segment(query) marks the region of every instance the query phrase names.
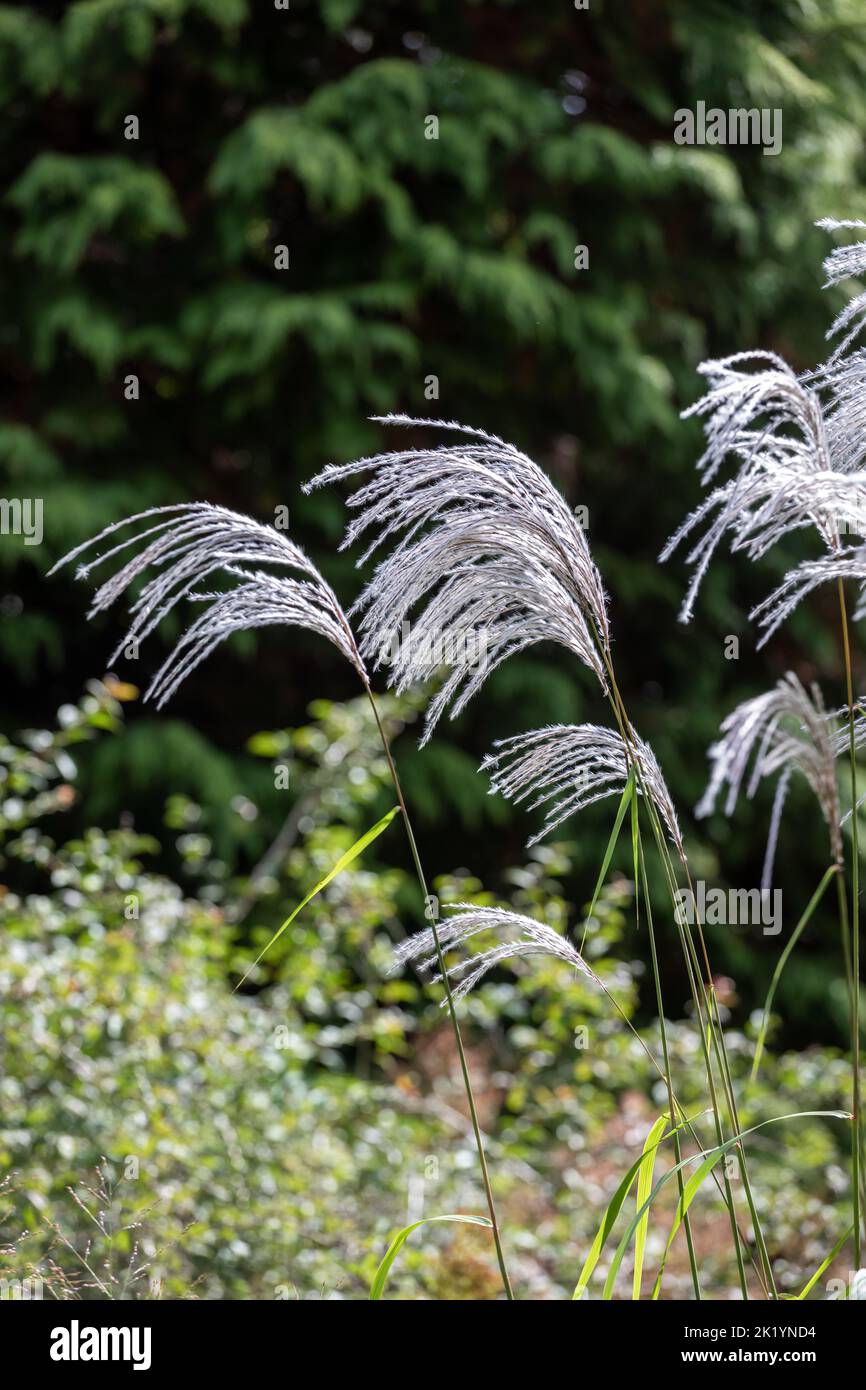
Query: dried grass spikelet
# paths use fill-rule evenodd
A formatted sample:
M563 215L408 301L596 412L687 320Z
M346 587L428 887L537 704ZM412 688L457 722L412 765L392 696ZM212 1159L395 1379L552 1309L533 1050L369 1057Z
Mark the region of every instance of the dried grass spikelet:
M452 985L454 1001L460 1000L494 967L504 961L518 957L543 955L555 957L571 965L600 988L604 988L597 976L567 939L550 926L507 909L458 904L446 908L450 915L437 928L443 953L462 945L482 932L490 930L506 936L506 940L481 952L468 955L446 969ZM437 969L438 961L432 928L428 928L408 937L396 947L394 970L411 961L424 971ZM441 980L441 974L435 973L434 981Z
M721 791L727 788L723 813L731 816L750 766L745 795L751 800L762 780L779 776L765 855L763 886L769 886L781 817L790 780L794 772L804 776L815 795L828 828L832 858L838 863L843 859L836 759L844 749L835 715L827 713L819 688L813 684L809 693L794 673L789 672L769 691L742 703L721 723L722 738L708 750L712 765L711 779L695 811L700 818L712 814Z
M862 587L853 614L854 621L866 618L866 546L856 546L843 549L814 561L805 561L794 568L777 588L751 612L751 616L763 630L757 647L761 647L804 599L817 588L828 582L850 579L860 582Z
M728 458L734 462L734 476L718 486L684 522L661 553L664 561L686 537L701 531L686 559L694 568L680 615L684 622L691 617L696 593L719 543L728 535L732 551L744 550L750 559L758 559L788 534L810 528L817 531L829 555L795 568L776 591L752 613L762 629L761 646L806 594L818 584L851 572L851 561L866 539L866 471L862 466L866 452L866 351L845 352L866 322L866 296L860 294L839 314L828 336L851 329L831 357L815 371L799 377L778 355L766 352L741 353L700 366L710 385L705 395L682 414L702 417L708 445L698 465L704 483L710 482ZM829 285L866 269L866 243L837 248L825 261ZM824 227L863 226L825 220ZM854 535L858 544L845 546L844 537Z
M490 772L490 788L517 804L529 801L528 810L548 803L543 828L527 842L530 847L553 831L568 817L600 799L623 793L631 764L636 756L641 775L636 784L639 793L645 788L657 808L669 834L681 857L685 852L673 802L651 747L633 733L633 751L628 749L618 731L588 724L579 726L551 726L496 742L496 752L487 756L480 766Z
M866 456L866 349L853 346L866 324L866 292L853 297L837 316L827 333L827 340L840 339L830 357L812 374L827 398L827 434L836 468L848 473L861 467ZM835 286L852 277L862 278L866 272L866 240L834 248L824 260L825 287ZM850 229L865 230L866 223L858 220L843 221L827 218L817 224L826 230Z
M498 664L538 641L553 640L570 649L607 686L601 651L609 651L606 596L582 529L544 472L527 456L495 436L454 423L395 415L376 418L387 424L440 427L466 436L456 445L389 452L343 465L330 465L306 485L306 490L368 472L374 475L348 499L357 514L348 526L343 547L372 531L373 539L357 563L362 564L386 541L402 537L381 561L357 602L363 655L379 666L401 633L390 682L399 692L438 673L443 635L448 638L450 672L429 707L422 744L447 707L455 718ZM484 660L477 661L478 635L484 633Z
M274 625L298 626L323 635L348 659L366 685L367 674L349 624L331 588L298 546L276 529L222 507L201 502L149 509L108 527L58 561L51 573L129 526L146 521L147 526L79 564L76 577L84 579L101 566L113 561L118 567L96 590L88 617L110 608L147 570L155 570L130 605L131 625L109 658L111 664L130 643L141 643L184 598L206 606L186 629L151 682L145 696L162 706L187 676L231 633ZM230 587L217 592L200 588L218 574L230 580Z
M866 239L834 248L825 258L823 266L826 275L825 288L837 285L851 278L860 278L866 275ZM839 313L827 333L828 339L846 334L835 350L831 361L843 357L866 323L866 292L860 292ZM866 222L859 219L836 219L827 217L818 221L815 225L827 231L846 230L866 231Z
M780 359L771 354L740 354L703 365L699 369L711 383L706 395L683 414L704 416L708 446L699 463L704 482L714 477L727 457L735 460L735 476L712 490L667 543L660 557L665 561L686 537L701 529L686 559L694 568L680 615L682 621L690 620L697 591L719 544L728 535L732 551L744 550L751 560L758 559L788 534L811 526L817 530L828 549L838 551L841 533L850 532L866 537L866 474L838 472L833 466L823 409L819 394L806 386ZM758 371L743 371L743 362L769 362Z
M846 759L850 752L850 730L847 723L849 716L848 706L846 705L832 713L829 717L833 732L833 746L837 759ZM866 743L866 716L863 712L864 706L863 696L855 704L854 726L853 731L855 749L861 749ZM843 827L853 814L853 805L840 817ZM866 802L866 791L856 800L856 809L859 810Z

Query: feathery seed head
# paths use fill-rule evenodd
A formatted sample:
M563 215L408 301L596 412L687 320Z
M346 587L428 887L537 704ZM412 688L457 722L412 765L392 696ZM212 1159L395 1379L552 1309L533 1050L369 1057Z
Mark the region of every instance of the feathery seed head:
M841 748L835 716L828 714L817 685L808 693L795 674L789 672L773 689L740 704L721 724L722 738L708 750L712 766L710 781L695 811L700 818L712 813L721 790L727 789L723 813L731 816L751 762L751 769L746 786L746 797L751 800L762 780L779 775L765 863L764 884L769 882L781 815L790 778L798 771L812 788L827 824L834 858L840 860L842 852L836 760Z
M728 534L732 551L742 550L756 560L791 532L814 527L830 554L823 560L807 563L789 574L781 587L754 611L764 631L761 645L811 588L850 569L850 553L843 550L843 537L866 538L866 350L846 351L866 321L866 295L860 295L837 317L829 336L854 326L828 361L812 372L799 377L776 353L741 353L705 364L699 369L710 382L706 394L683 414L702 417L708 445L698 465L704 483L711 482L727 458L734 462L734 477L716 487L673 535L661 555L665 561L685 537L702 530L687 557L694 570L680 614L682 621L690 620L696 594L718 544ZM825 262L829 285L866 270L866 242L834 250ZM862 227L864 223L823 220L825 228Z
M155 570L130 606L133 621L109 659L109 665L129 644L142 642L183 598L207 605L180 638L148 688L145 698L154 698L161 708L184 679L224 640L234 632L272 625L298 626L319 633L339 649L366 684L366 671L348 622L332 590L300 548L279 531L227 509L203 502L150 509L110 526L62 558L49 573L90 552L77 569L77 578L84 578L100 566L114 560L118 567L96 590L89 616L108 609L149 569ZM94 555L91 549L129 526L144 522L152 523ZM219 573L231 582L226 591L206 592L199 587ZM272 569L294 571L301 576L271 573Z
M472 651L471 634L484 631L486 660L479 665L459 656L429 709L423 743L447 707L454 718L496 666L513 654L544 639L562 643L592 670L606 689L604 666L599 650L610 648L605 593L581 526L543 471L523 453L496 437L455 423L386 415L382 423L445 428L466 436L458 445L393 451L343 465L330 465L306 485L306 490L367 472L373 475L348 500L356 514L347 529L344 546L373 533L360 565L389 540L400 537L379 564L355 606L361 613L362 652L378 665L413 612L410 639L401 646L391 679L398 692L435 674L440 663L432 656L449 633L451 652Z
M825 288L837 285L850 278L861 278L866 272L866 241L863 240L834 248L825 259L823 265L826 277ZM828 338L837 336L841 331L849 330L845 338L835 350L834 357L840 357L860 331L866 321L866 294L860 294L850 301L837 316L827 334ZM818 221L816 225L827 231L844 230L866 230L866 222L858 219L848 220L825 218Z
M806 561L794 567L775 590L753 610L750 616L763 631L757 647L762 647L805 597L821 585L839 579L855 579L863 585L853 616L855 622L866 616L866 546L856 546L843 549L814 561Z
M853 297L837 316L827 333L827 339L841 338L829 359L816 370L813 377L828 397L827 431L837 468L847 473L863 467L866 451L866 349L853 346L866 324L866 292ZM861 278L866 272L866 240L836 248L825 258L826 287L835 286L852 277ZM841 221L827 218L816 224L828 231L840 229L866 230L866 223L858 220Z
M443 954L487 930L503 935L507 938L479 953L470 954L446 968L455 1001L465 996L490 970L503 961L521 956L546 955L565 961L602 988L599 979L568 940L550 926L507 909L458 904L446 908L451 915L437 929ZM409 937L396 947L394 970L412 960L423 970L434 970L438 965L433 929L428 928ZM438 973L433 977L437 982L442 976Z
M571 815L605 797L623 794L631 764L636 756L641 774L635 786L640 793L645 785L678 852L685 853L673 802L651 748L633 732L633 750L628 749L617 731L588 723L580 726L552 726L501 740L495 746L499 751L484 758L482 769L490 770L491 792L498 792L518 804L530 798L528 810L548 802L544 827L527 843L531 846L549 834Z

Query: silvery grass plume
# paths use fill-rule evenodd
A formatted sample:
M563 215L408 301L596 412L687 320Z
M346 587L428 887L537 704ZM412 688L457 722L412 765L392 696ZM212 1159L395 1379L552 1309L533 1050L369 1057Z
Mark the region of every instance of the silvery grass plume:
M833 862L842 863L841 825L836 760L847 748L847 732L843 737L833 714L828 714L818 687L813 684L809 693L794 673L789 672L769 691L742 703L721 723L722 738L708 750L712 766L710 781L695 811L700 818L712 813L721 792L726 789L724 814L731 816L748 772L745 793L750 800L763 780L779 775L766 848L762 887L769 888L782 812L792 775L797 772L805 778L815 795L828 828Z
M856 580L862 587L852 615L855 621L866 617L866 545L845 548L814 561L806 561L795 567L771 595L756 606L751 615L764 630L758 646L762 646L802 601L818 587L835 580Z
M833 713L830 717L833 729L833 746L837 759L842 759L850 756L851 731L846 722L849 716L848 706L844 706ZM863 696L855 705L853 736L855 749L861 749L866 743L866 715L864 711ZM853 805L840 817L843 826L849 821L855 809ZM866 802L866 791L856 800L856 809L859 810Z
M374 418L388 424L441 427L466 436L460 444L383 453L348 464L329 466L307 484L305 490L370 472L373 476L353 493L348 503L357 513L347 529L342 548L372 532L372 540L358 562L360 566L391 537L402 537L379 565L351 612L360 611L361 652L379 666L405 630L392 667L391 684L399 692L438 673L443 636L448 639L451 670L429 707L422 743L426 742L446 708L456 717L495 667L514 654L544 639L560 642L592 670L606 690L602 652L609 652L606 596L581 526L543 471L523 453L497 437L456 423L393 415ZM478 662L479 634L483 634L485 659Z
M703 363L699 369L709 382L707 393L682 415L703 418L707 445L698 465L703 483L712 482L727 459L734 461L734 477L718 485L677 531L661 553L664 561L687 536L698 534L686 559L694 568L680 615L682 621L689 621L697 592L718 545L728 535L731 548L757 560L792 531L815 528L829 553L825 558L800 565L752 614L762 629L761 646L810 590L831 578L857 576L866 568L866 550L860 544L843 547L843 536L866 538L866 471L861 467L864 451L866 353L843 355L843 349L866 320L866 297L860 296L839 315L830 333L838 332L860 316L856 327L826 364L800 378L777 354L753 351ZM866 247L839 247L825 261L830 285L866 267ZM818 225L833 227L856 225L826 221Z
M490 789L519 804L530 799L528 810L548 803L543 828L527 842L531 847L573 814L603 798L623 793L632 763L636 757L641 775L636 784L637 790L649 793L681 857L685 851L672 799L651 748L633 732L633 749L628 749L618 731L590 724L578 726L551 726L496 742L497 752L486 756L480 767L490 773Z
M88 617L109 609L147 570L155 570L130 606L131 624L109 659L109 664L133 643L137 647L184 598L205 606L201 613L184 632L152 680L145 696L162 707L182 682L223 641L234 632L274 625L298 626L320 634L339 649L367 685L366 670L348 622L332 590L300 548L278 530L227 509L207 503L192 503L150 509L112 525L59 560L50 573L90 551L87 559L78 565L77 577L83 579L102 566L112 564L113 572L97 587ZM231 585L221 592L203 589L218 574ZM124 539L116 539L128 526L140 528ZM111 541L107 549L93 555L93 548Z
M826 275L825 288L838 285L851 278L860 279L866 272L866 239L837 247L825 258L823 266ZM866 324L866 292L860 292L839 313L827 333L828 340L844 332L845 336L835 349L830 361L840 361ZM824 217L816 225L827 231L846 230L866 231L866 222L859 219L845 220Z
M599 979L567 939L550 926L507 909L458 904L446 908L451 915L438 926L438 933L443 953L449 951L487 930L506 935L506 940L476 954L471 954L446 968L455 1001L462 999L490 970L505 960L519 957L544 955L555 957L571 965L600 988L605 989ZM395 970L411 961L424 971L435 970L438 964L432 928L428 928L407 938L395 948ZM437 982L442 976L437 973L433 978Z
M866 350L861 346L854 350L853 345L866 325L866 293L858 293L839 313L827 333L827 339L843 337L825 363L815 371L814 377L828 397L827 432L836 467L847 472L860 468L866 454ZM824 260L825 288L835 286L853 277L860 279L866 274L866 240L835 248ZM829 232L839 229L865 230L866 223L858 220L848 221L825 219L817 224Z

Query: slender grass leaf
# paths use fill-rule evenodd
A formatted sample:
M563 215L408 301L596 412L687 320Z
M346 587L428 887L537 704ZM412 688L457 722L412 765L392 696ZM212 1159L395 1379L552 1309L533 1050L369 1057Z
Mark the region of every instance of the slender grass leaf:
M648 1151L648 1139L642 1155L632 1164L614 1193L604 1212L601 1224L589 1253L585 1261L572 1296L573 1301L582 1298L592 1274L597 1264L607 1239ZM671 1129L654 1147L675 1132ZM686 1120L676 1127L677 1131L690 1122Z
M624 1201L635 1179L642 1160L638 1159L631 1167L618 1187L605 1210L601 1224L583 1266L572 1296L572 1301L581 1299L586 1290L590 1278L597 1264L609 1234L615 1222Z
M399 1251L413 1232L423 1225L441 1223L460 1223L492 1228L492 1223L488 1218L456 1214L447 1214L425 1218L410 1224L398 1232L392 1240L377 1270L372 1283L369 1297L371 1301L381 1299L390 1270Z
M355 859L385 830L399 811L399 806L395 806L372 827L363 834L338 860L326 874L304 898L271 938L247 970L235 990L241 987L257 964L291 924L303 909L316 896Z
M806 1299L811 1290L839 1253L853 1233L854 1227L852 1223L839 1239L821 1264L798 1295L788 1296L795 1301L800 1301Z
M692 1202L703 1182L723 1156L720 1152L709 1156L684 1186L679 1199L673 1224L668 1238L654 1286L652 1297L654 1301L659 1298L666 1261L675 1236Z
M669 1116L664 1112L656 1121L648 1133L638 1171L636 1202L638 1210L642 1208L651 1190L658 1144L665 1126L669 1121ZM635 1255L633 1281L633 1300L640 1300L644 1255L648 1228L649 1214L647 1210L641 1218L635 1234Z
M584 927L584 931L581 946L581 953L585 942L589 921L592 917L602 888L619 835L623 820L627 809L634 795L635 783L635 772L632 766L629 774L619 805L610 837L607 845Z
M615 1281L624 1256L642 1216L650 1208L664 1185L690 1163L703 1159L699 1172L693 1176L701 1179L694 1187L686 1205L689 1205L699 1186L721 1157L750 1135L770 1125L802 1118L836 1118L850 1121L852 1117L848 1111L803 1111L770 1118L734 1136L721 1145L698 1155L691 1155L671 1167L658 1181L643 1206L639 1210L624 1234L615 1253L604 1287L603 1298L607 1300L611 1299ZM691 1179L683 1193L684 1199L692 1183ZM681 1218L680 1208L683 1203L678 1203L678 1225Z

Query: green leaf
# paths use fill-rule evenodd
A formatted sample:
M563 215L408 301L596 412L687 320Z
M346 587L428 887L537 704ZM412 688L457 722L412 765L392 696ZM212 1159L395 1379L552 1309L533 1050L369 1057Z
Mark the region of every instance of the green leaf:
M581 945L581 954L585 943L589 920L592 918L603 883L606 876L626 811L634 794L635 780L635 772L632 766L627 780L617 812L614 824L603 859L585 924Z
M339 859L326 874L304 898L284 922L255 959L235 988L235 991L241 987L257 964L291 924L306 905L334 879L337 875L360 855L368 845L384 831L399 811L399 806L395 806L372 827L361 836Z
M624 1234L615 1254L604 1286L603 1299L610 1300L617 1274L631 1239L644 1213L652 1204L662 1188L668 1181L689 1164L703 1157L700 1168L686 1186L678 1206L674 1226L668 1244L668 1248L691 1201L705 1178L713 1169L721 1157L749 1135L769 1125L801 1118L833 1118L849 1120L853 1117L848 1112L836 1111L803 1111L770 1118L736 1135L721 1145L700 1155L691 1155L676 1164L662 1176ZM634 1167L635 1173L639 1166L640 1160Z
M601 1225L586 1259L573 1293L572 1300L579 1300L583 1295L625 1199L649 1151L649 1138L645 1144L643 1153L630 1167L610 1200L603 1216ZM676 1129L682 1129L689 1121L683 1121ZM664 1138L669 1137L676 1131L672 1130ZM653 1148L658 1148L659 1139Z
M669 1121L669 1116L664 1112L657 1120L648 1133L638 1171L638 1180L636 1200L638 1211L642 1210L651 1191L657 1150L665 1126ZM641 1217L635 1234L635 1255L633 1279L633 1300L640 1300L644 1256L648 1227L649 1213L647 1209Z
M372 1283L369 1297L372 1301L381 1299L390 1270L398 1253L410 1235L422 1225L448 1222L480 1226L492 1229L492 1224L488 1218L454 1214L424 1218L405 1227L397 1233L391 1242L377 1270Z
M252 735L247 741L246 746L248 751L256 756L268 758L273 758L284 753L290 746L291 741L287 731L261 731Z
M849 1238L853 1233L854 1229L853 1222L839 1239L821 1264L799 1294L792 1296L795 1301L805 1300L821 1276L837 1256Z
M704 1179L712 1171L722 1154L716 1154L707 1158L697 1171L684 1186L679 1201L673 1224L668 1238L654 1286L652 1297L654 1301L659 1298L666 1261L673 1241L681 1223Z
M35 157L6 195L23 219L15 244L17 255L31 256L41 265L67 276L77 269L94 237L115 236L136 245L144 245L161 236L180 237L186 231L171 184L161 171L118 156L76 156L46 150Z

